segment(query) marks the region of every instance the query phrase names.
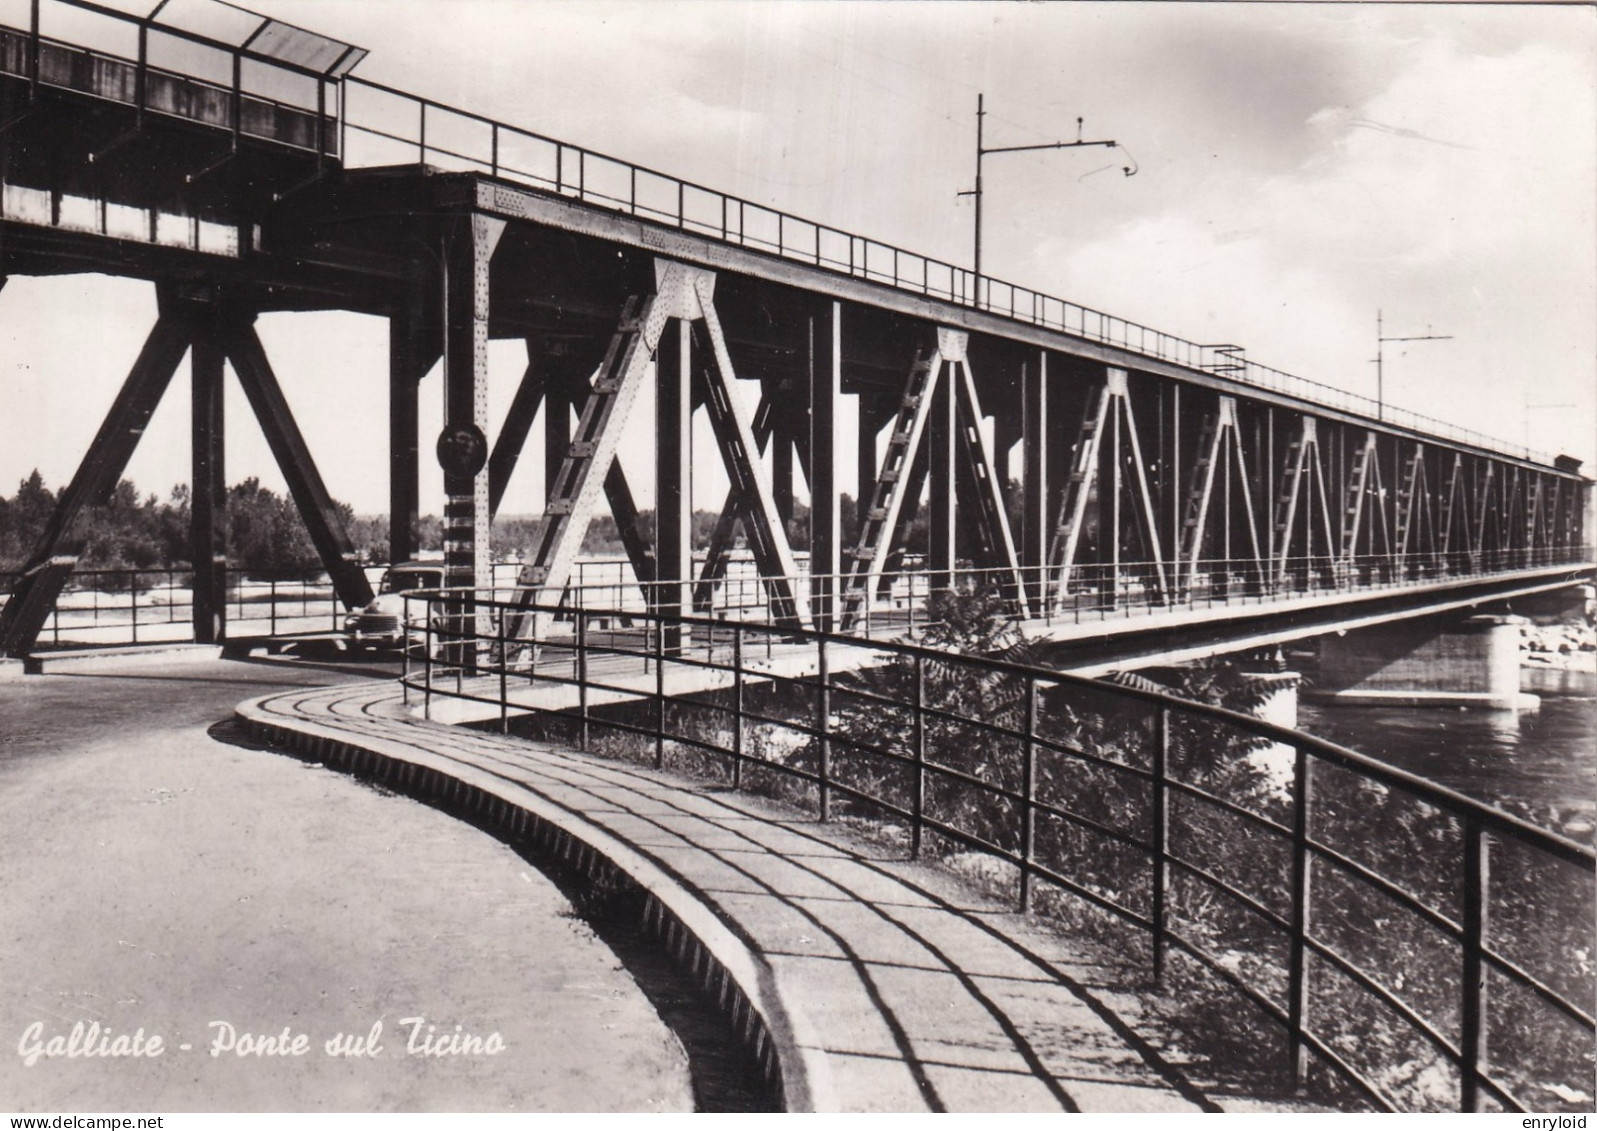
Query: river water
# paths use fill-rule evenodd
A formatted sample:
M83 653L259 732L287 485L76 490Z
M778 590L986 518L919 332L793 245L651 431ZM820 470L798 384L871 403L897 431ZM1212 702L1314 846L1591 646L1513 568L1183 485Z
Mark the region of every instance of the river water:
M1299 729L1367 754L1580 841L1591 844L1597 821L1597 701L1588 696L1543 696L1539 710L1514 712L1450 708L1382 708L1303 703L1299 710Z

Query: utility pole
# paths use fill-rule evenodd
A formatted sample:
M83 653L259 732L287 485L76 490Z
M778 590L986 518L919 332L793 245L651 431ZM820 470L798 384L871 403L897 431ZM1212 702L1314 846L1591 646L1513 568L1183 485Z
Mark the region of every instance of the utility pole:
M1377 420L1384 420L1384 344L1388 342L1405 342L1439 340L1451 340L1452 335L1441 335L1399 336L1388 337L1383 335L1383 313L1378 308L1377 317L1377 357L1375 361L1377 368Z
M1529 395L1528 391L1524 395L1524 417L1523 421L1524 439L1524 445L1528 455L1530 448L1530 415L1532 411L1575 408L1579 406L1572 403L1542 403L1532 404L1529 400Z
M976 139L975 184L972 190L962 191L957 195L974 197L975 214L973 259L974 297L979 297L982 274L983 162L986 156L996 154L1099 146L1111 148L1120 148L1116 140L1083 140L1081 136L1084 119L1077 117L1078 135L1077 140L1017 146L986 147L984 143L984 94L979 92L976 115ZM1137 170L1134 162L1121 168L1127 177L1134 175Z

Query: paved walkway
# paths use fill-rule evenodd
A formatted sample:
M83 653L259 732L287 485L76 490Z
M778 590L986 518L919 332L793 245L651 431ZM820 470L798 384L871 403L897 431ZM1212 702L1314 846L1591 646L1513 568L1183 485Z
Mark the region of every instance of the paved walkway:
M824 1110L920 1111L924 1110L1173 1112L1222 1109L1124 1020L1136 1014L1125 973L1097 961L939 869L918 865L781 805L665 772L413 718L387 683L277 694L240 706L253 729L414 792L426 781L442 802L489 825L519 821L514 812L558 828L568 844L603 857L648 891L700 945L690 956L707 983L748 1002L774 1052L790 1107ZM1225 1100L1226 1109L1259 1109L1257 1102Z
M214 738L216 723L241 740L231 712L240 699L318 683L370 683L371 666L218 660L197 649L177 655L108 655L96 661L50 658L45 674L0 683L0 1036L0 1109L22 1113L166 1111L687 1111L695 1105L688 1058L655 1007L557 888L517 854L435 808L383 794L350 777ZM120 1036L162 1037L160 1057L19 1056L34 1026L38 1044L96 1025ZM404 1019L420 1016L446 1035L458 1024L479 1037L499 1032L503 1052L436 1057L411 1053ZM222 1020L241 1033L275 1037L286 1027L308 1039L304 1056L208 1054ZM380 1020L384 1029L362 1056L328 1055L325 1042L342 1033L365 1041Z

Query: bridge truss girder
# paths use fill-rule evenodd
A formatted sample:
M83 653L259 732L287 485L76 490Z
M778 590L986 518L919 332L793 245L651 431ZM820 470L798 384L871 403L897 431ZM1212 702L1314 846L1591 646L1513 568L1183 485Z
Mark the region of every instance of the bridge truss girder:
M808 620L808 595L797 583L797 572L784 528L777 517L770 477L758 460L759 444L733 390L736 375L714 300L715 276L710 272L663 259L656 261L654 293L629 297L550 492L531 558L518 583L522 607L555 601L568 584L580 545L595 514L600 481L606 482L619 526L633 525L636 515L617 456L624 429L647 380L655 380L656 426L656 531L652 568L641 578L656 610L668 616L691 611L691 419L698 402L704 405L732 488L730 495L748 533L761 577L768 588L776 621L799 625ZM517 635L536 635L537 617L526 617L516 628ZM675 341L669 340L668 326L676 328ZM632 554L636 568L643 555Z
M1070 593L1073 576L1081 571L1084 541L1095 544L1094 561L1100 568L1091 585L1113 606L1124 582L1134 579L1122 576L1122 561L1136 562L1137 581L1151 585L1158 601L1165 601L1170 593L1167 572L1172 564L1164 560L1156 515L1126 370L1107 368L1102 383L1092 388L1080 423L1049 552L1049 600L1058 603ZM1125 559L1129 535L1138 539L1142 552ZM1128 510L1134 519L1130 525L1122 521Z
M935 346L917 351L902 389L879 467L865 453L874 436L873 417L862 412L860 430L862 476L871 469L870 486L862 479L859 537L840 583L841 627L854 626L893 572L893 560L904 552L905 525L929 483L928 559L934 584L952 584L962 542L972 550L975 564L1024 615L1029 601L992 449L982 427L984 416L967 355L968 334L945 327L935 328Z
M231 358L301 484L294 493L346 604L359 596L329 503L245 314L266 309L346 309L390 315L391 553L414 556L418 492L417 384L442 359L446 423L486 433L489 338L525 342L528 368L484 469L445 474L448 582L479 593L488 582L489 527L541 411L549 510L526 578L529 599L548 599L582 543L572 529L609 505L640 583L657 597L672 587L671 608L706 607L742 526L779 619L822 627L851 625L906 551L905 532L925 505L933 572L957 579L970 564L990 568L1017 611L1036 615L1065 600L1094 603L1140 584L1155 604L1223 594L1234 567L1250 590L1334 587L1370 575L1423 579L1575 553L1581 547L1590 486L1573 465L1550 466L1446 441L1162 360L831 276L819 268L621 223L601 213L551 221L566 204L476 179L399 170L347 176L299 193L263 219L262 256L229 264L215 280L236 311L221 322L179 303L162 333L194 351L198 605L214 605L221 458L217 355ZM675 407L654 472L671 493L685 485L688 420L705 410L731 481L704 568L694 577L684 526L691 494L678 490L653 531L641 529L632 486L614 456L620 428L607 423L624 384L636 396L648 381L668 385ZM850 558L840 551L838 407L852 399L859 419L859 529ZM36 234L0 248L0 271L41 274L77 268L93 238L73 234L72 256L46 263L53 246ZM801 473L811 501L810 580L797 581L786 531ZM195 263L154 247L126 266L108 251L100 270L194 280ZM85 487L120 473L117 442L97 442L83 472ZM0 625L50 606L47 582L21 584ZM641 344L618 331L615 312L632 298L626 319L660 322ZM669 270L687 283L675 314L654 312ZM755 380L765 404L750 418L729 390ZM196 618L199 639L225 630Z

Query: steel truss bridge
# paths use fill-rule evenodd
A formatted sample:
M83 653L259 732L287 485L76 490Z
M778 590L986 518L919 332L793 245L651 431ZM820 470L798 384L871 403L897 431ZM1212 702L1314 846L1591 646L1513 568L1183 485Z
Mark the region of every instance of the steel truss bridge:
M253 324L263 312L349 310L390 320L391 558L413 558L419 499L418 381L443 363L446 583L487 597L493 584L489 525L543 409L546 515L517 584L524 635L537 631L533 608L566 592L587 527L608 506L653 612L666 616L713 608L740 530L760 580L762 613L772 624L864 632L912 556L932 592L973 574L1002 592L1018 618L1045 626L1092 617L1144 634L1161 615L1210 610L1200 636L1268 639L1340 616L1379 620L1576 584L1592 566L1584 528L1591 486L1574 459L1546 457L1257 365L1235 344L1202 345L354 76L361 48L211 0L10 0L0 5L0 274L97 272L152 281L160 301L157 321L0 616L0 652L28 653L73 571L72 520L113 488L185 355L193 389L192 618L197 641L226 635L222 379L231 362L344 607L365 605L373 593ZM704 412L730 483L707 556L693 560L690 424ZM655 524L645 530L617 446L648 388L655 403ZM488 442L488 342L524 340L528 359L506 421ZM847 544L838 488L840 461L853 454L862 488ZM789 544L796 467L812 500L807 547ZM858 450L842 453L835 438L845 396L856 400ZM924 496L926 544L905 544Z
M996 590L1028 629L1069 643L1072 671L1253 646L1343 626L1473 607L1583 583L1594 563L1584 530L1592 486L1574 459L1544 456L1257 365L1235 344L1199 344L356 77L361 48L212 0L0 0L0 277L92 272L150 281L160 298L157 321L0 613L0 654L25 656L48 630L75 568L73 520L111 492L186 356L193 399L190 620L196 641L223 639L231 604L276 627L278 583L255 578L230 589L225 540L223 376L231 363L345 610L367 605L373 591L253 324L264 312L347 311L388 318L391 557L413 558L419 498L418 382L442 362L446 592L408 597L437 608L443 654L407 658L406 694L484 704L507 725L512 712L562 716L582 737L604 726L726 762L733 778L778 770L815 788L819 807L856 805L905 820L917 852L924 832L1013 864L1023 903L1036 885L1072 894L1148 934L1155 971L1179 950L1236 987L1285 1028L1294 1081L1312 1056L1337 1068L1379 1107L1405 1105L1356 1058L1369 1028L1338 1035L1319 1011L1338 978L1400 1020L1447 1065L1461 1108L1535 1106L1486 1048L1488 1017L1521 1017L1515 994L1544 1003L1589 1079L1590 976L1542 972L1508 946L1544 925L1525 891L1570 888L1588 910L1592 851L1309 736L1155 693L882 639L910 630L927 595L966 583ZM1194 727L1291 748L1292 790L1266 813L1220 795L1176 765ZM513 585L495 576L488 529L542 411L547 514ZM1358 947L1386 941L1349 910L1365 907L1433 933L1420 965L1460 973L1421 1002ZM1243 974L1207 950L1201 914L1218 892L1266 925L1285 960ZM694 557L690 428L704 411L730 484L707 553ZM1412 872L1366 854L1373 810L1435 825L1426 896L1402 887ZM970 720L926 693L926 670L955 667L1018 690L1019 713ZM655 524L646 530L618 452L628 418L653 399ZM602 507L616 517L631 576L589 592L578 550ZM490 444L488 344L520 339L528 359L506 419ZM1086 752L1063 722L1079 704L1126 725L1116 757ZM833 724L847 706L901 723L896 744L873 749ZM812 766L776 766L745 745L758 727L817 753ZM948 761L928 732L995 752L987 777ZM908 677L893 693L843 679L868 655ZM667 727L667 692L716 716L692 733ZM851 454L862 486L848 542L837 482ZM811 499L808 545L789 542L797 471ZM745 690L786 681L791 718L745 701ZM861 440L850 454L835 441L845 396L854 398ZM1129 859L1120 890L1088 874L1114 851ZM979 829L950 814L963 798L998 815ZM1256 857L1257 886L1233 876L1235 860ZM1091 808L1123 797L1129 824ZM924 499L926 541L906 537ZM598 707L651 705L649 720ZM302 616L326 594L299 586Z

